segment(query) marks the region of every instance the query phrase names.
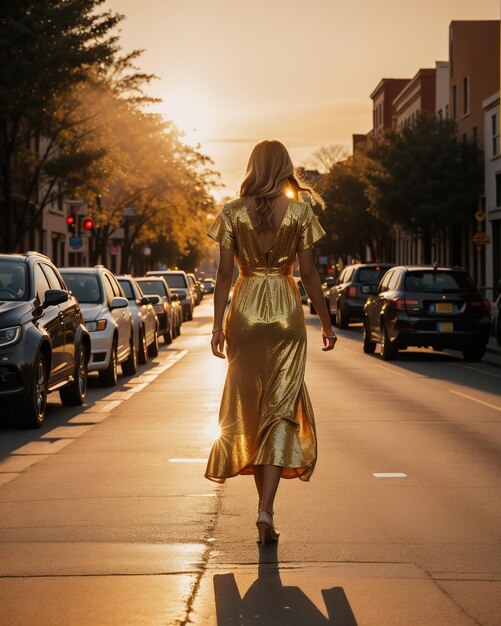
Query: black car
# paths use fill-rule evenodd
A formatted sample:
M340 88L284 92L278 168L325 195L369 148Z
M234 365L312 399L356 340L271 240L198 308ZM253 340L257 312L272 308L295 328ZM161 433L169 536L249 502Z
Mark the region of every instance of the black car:
M326 298L331 319L335 325L342 329L347 328L352 321L362 321L364 306L369 295L374 292L382 277L394 264L386 263L366 263L364 264L355 264L345 267L341 272L335 284L330 290Z
M78 301L68 290L58 271L49 258L37 253L28 253L24 255L0 255L0 402L2 406L13 404L18 406L16 413L23 425L30 427L40 427L45 418L47 393L58 389L63 405L82 405L87 386L87 369L90 352L90 337L84 325Z
M490 323L490 302L482 297L468 273L462 269L432 267L398 266L386 272L377 289L377 293L369 297L364 308L363 330L364 334L363 348L365 353L373 353L377 343L381 342L381 356L385 361L395 357L399 349L404 349L410 346L429 347L439 350L446 348L462 351L465 360L478 361L483 358L489 337Z

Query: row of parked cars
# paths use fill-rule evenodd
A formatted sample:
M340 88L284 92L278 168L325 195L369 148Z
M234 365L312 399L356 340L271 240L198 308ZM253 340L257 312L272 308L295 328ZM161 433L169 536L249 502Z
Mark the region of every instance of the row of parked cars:
M478 361L483 358L489 338L492 323L501 330L498 313L501 306L501 295L496 303L497 315L491 321L491 305L488 299L483 298L469 274L462 269L433 266L399 266L375 264L356 264L345 267L336 279L328 278L323 285L325 298L333 323L340 328L347 328L351 322L363 322L363 351L369 354L374 353L377 344L381 344L381 357L385 360L394 359L399 351L411 347L430 347L437 351L452 349L462 351L464 358L469 361Z
M135 375L137 365L158 354L160 335L168 345L180 334L182 322L193 319L193 310L203 297L204 287L194 276L183 271L150 271L145 277L135 278L129 275L116 276L103 266L89 267L56 268L49 258L36 252L21 255L9 254L0 255L0 414L7 405L16 404L19 422L28 427L40 427L45 418L47 394L58 389L63 405L82 405L86 393L88 372L96 371L103 386L116 386L119 365L124 375Z

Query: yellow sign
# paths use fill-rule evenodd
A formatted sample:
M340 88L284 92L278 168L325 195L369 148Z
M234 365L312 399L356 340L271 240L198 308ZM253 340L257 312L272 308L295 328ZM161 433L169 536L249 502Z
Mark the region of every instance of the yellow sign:
M473 241L477 246L481 246L486 244L489 243L490 239L489 235L485 232L481 231L479 231L475 233L473 237Z
M478 222L480 223L484 221L486 217L486 213L483 211L480 210L475 213L475 217L477 221Z

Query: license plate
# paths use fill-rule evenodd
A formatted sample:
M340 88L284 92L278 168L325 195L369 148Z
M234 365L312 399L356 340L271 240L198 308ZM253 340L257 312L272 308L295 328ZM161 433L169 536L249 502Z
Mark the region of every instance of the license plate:
M452 303L436 303L435 308L435 312L438 313L452 313L453 311L453 307Z
M453 323L445 322L441 322L437 324L437 328L438 332L453 332Z

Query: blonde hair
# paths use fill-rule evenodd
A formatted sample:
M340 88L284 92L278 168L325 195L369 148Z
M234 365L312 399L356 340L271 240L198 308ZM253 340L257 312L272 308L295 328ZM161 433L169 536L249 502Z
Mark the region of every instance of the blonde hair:
M325 202L317 192L298 175L294 168L287 150L281 142L274 140L265 140L260 142L253 148L247 165L246 174L240 188L240 197L255 197L256 205L254 212L254 226L258 232L267 228L274 230L272 222L273 212L273 201L284 192L295 200L302 200L301 192L307 193L310 197L312 205L319 204L325 209Z

